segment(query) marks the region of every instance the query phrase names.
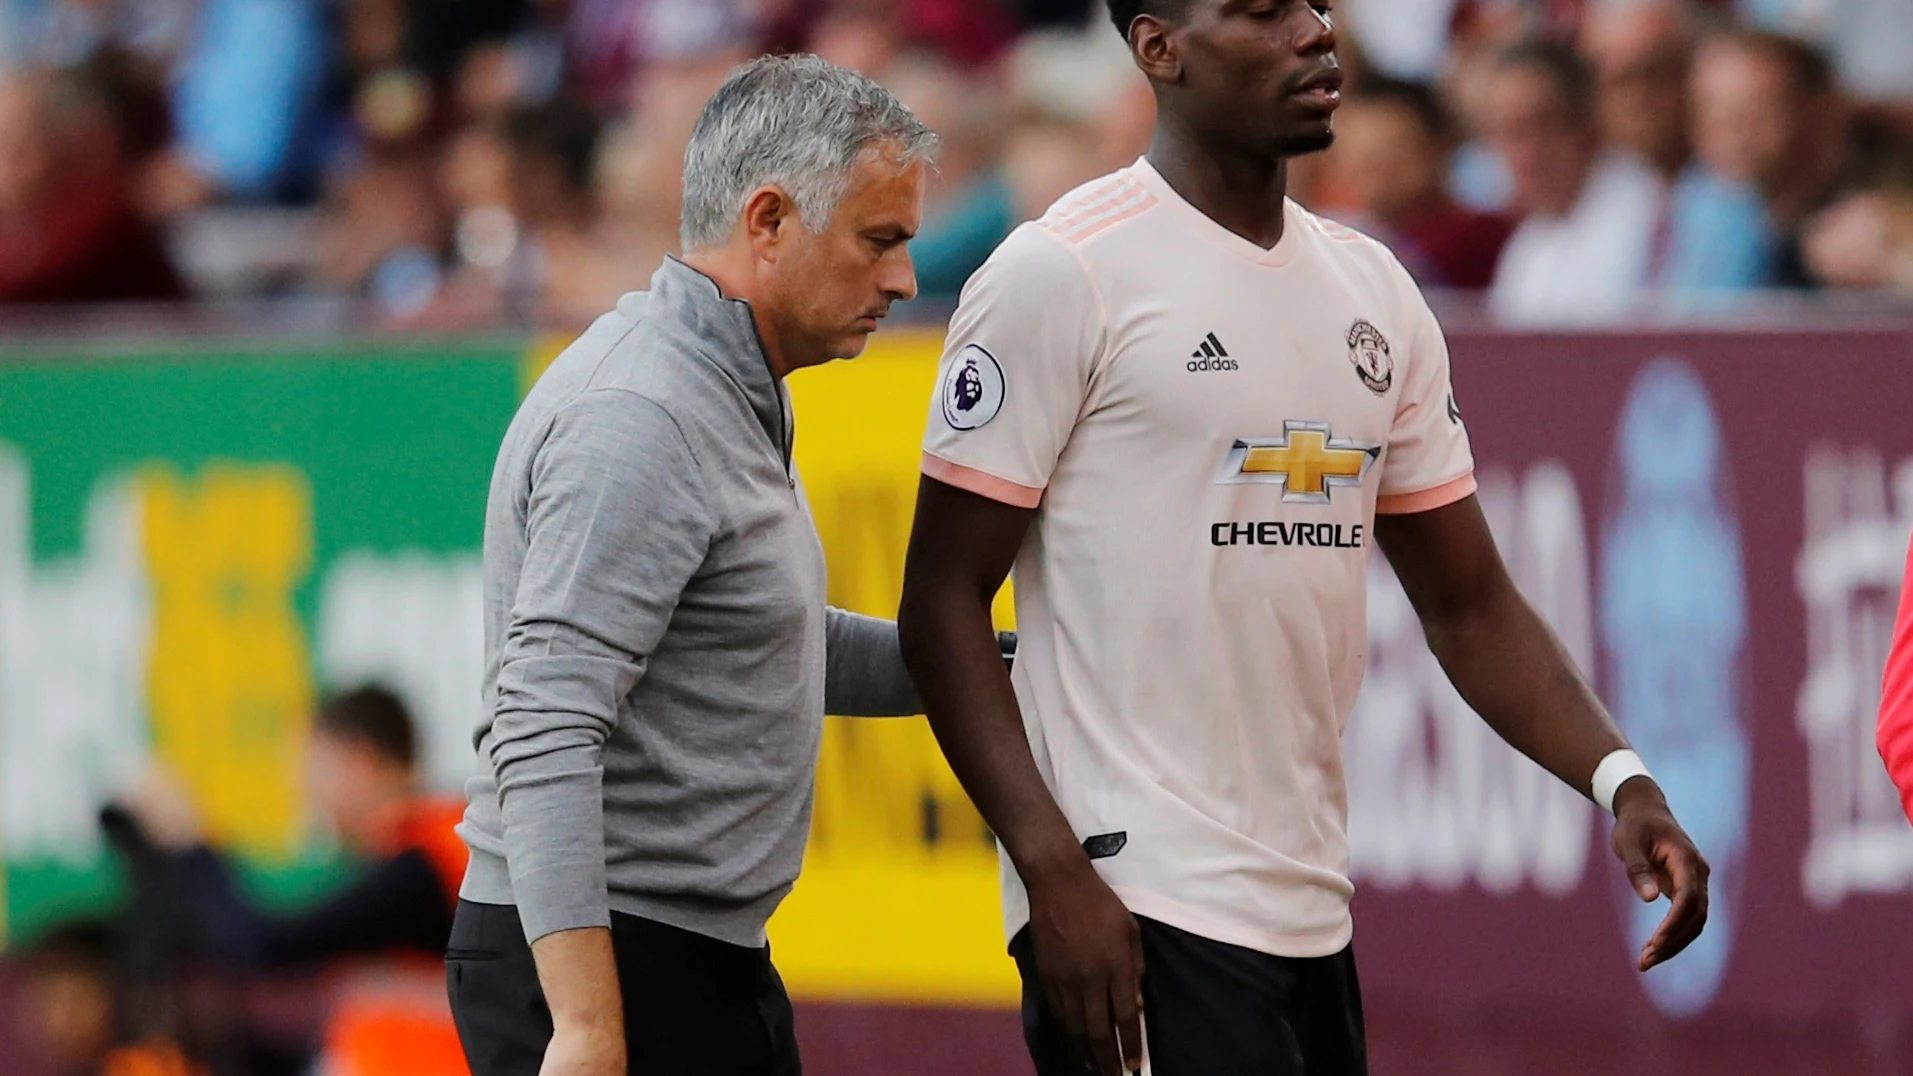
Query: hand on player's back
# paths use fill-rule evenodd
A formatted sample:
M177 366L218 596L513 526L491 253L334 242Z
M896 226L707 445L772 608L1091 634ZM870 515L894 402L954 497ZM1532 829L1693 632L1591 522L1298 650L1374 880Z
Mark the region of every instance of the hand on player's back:
M1614 797L1616 821L1612 836L1614 851L1626 867L1631 885L1644 902L1668 895L1672 904L1665 918L1641 952L1638 966L1643 972L1677 955L1701 934L1707 920L1709 866L1671 812L1661 792L1651 779L1637 778L1623 784Z
M1086 862L1058 874L1025 879L1031 911L1031 943L1048 1003L1092 1059L1097 1076L1115 1076L1140 1070L1143 1055L1141 1024L1142 943L1138 924L1121 901Z

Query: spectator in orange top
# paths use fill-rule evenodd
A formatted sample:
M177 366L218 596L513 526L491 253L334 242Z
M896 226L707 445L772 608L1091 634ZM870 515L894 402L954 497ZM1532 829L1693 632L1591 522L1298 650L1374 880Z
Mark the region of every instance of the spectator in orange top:
M1903 805L1909 820L1913 822L1913 549L1910 549L1906 576L1902 586L1897 622L1885 667L1877 732L1877 746L1890 775L1901 793Z
M204 845L195 817L183 797L162 782L153 782L128 806L155 843L173 852L178 880L206 942L219 954L242 963L265 966L311 965L346 956L408 950L440 957L444 952L465 864L465 846L452 830L464 813L462 802L422 795L417 788L417 732L401 700L383 688L368 685L336 696L323 703L316 714L307 755L307 782L315 811L335 828L346 847L371 862L365 873L315 906L289 915L269 915L241 896L225 860Z

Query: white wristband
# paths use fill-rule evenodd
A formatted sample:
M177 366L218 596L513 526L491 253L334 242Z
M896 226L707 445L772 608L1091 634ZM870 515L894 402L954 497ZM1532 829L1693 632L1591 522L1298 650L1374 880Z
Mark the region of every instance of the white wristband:
M1611 815L1614 811L1613 799L1621 785L1632 778L1651 775L1639 756L1632 750L1623 749L1611 752L1601 760L1594 772L1591 783L1591 789L1594 800Z

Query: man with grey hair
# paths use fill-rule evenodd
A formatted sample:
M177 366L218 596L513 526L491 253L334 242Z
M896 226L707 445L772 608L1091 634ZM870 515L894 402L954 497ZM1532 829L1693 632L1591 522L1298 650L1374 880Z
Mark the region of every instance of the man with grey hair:
M921 710L902 665L894 624L826 608L824 554L791 462L792 414L782 378L793 370L859 354L891 304L917 292L907 243L917 229L934 134L876 83L813 57L764 58L737 68L704 109L685 157L684 259L667 259L645 292L629 294L558 358L530 393L504 437L490 490L484 548L487 677L476 747L487 764L472 782L461 834L472 849L448 952L448 990L466 1055L476 1076L791 1074L800 1071L789 1000L770 962L764 924L799 874L824 714L905 715Z

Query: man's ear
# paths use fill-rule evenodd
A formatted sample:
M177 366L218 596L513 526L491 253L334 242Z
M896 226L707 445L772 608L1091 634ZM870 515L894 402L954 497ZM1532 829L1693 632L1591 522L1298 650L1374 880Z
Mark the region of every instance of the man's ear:
M793 199L778 186L766 185L753 192L744 204L741 222L744 231L755 252L766 261L776 261L781 242L789 236L790 230L798 226L797 208Z
M1180 57L1169 35L1169 28L1155 16L1141 15L1132 22L1128 38L1134 62L1145 75L1155 81L1170 84L1180 83L1183 71Z

